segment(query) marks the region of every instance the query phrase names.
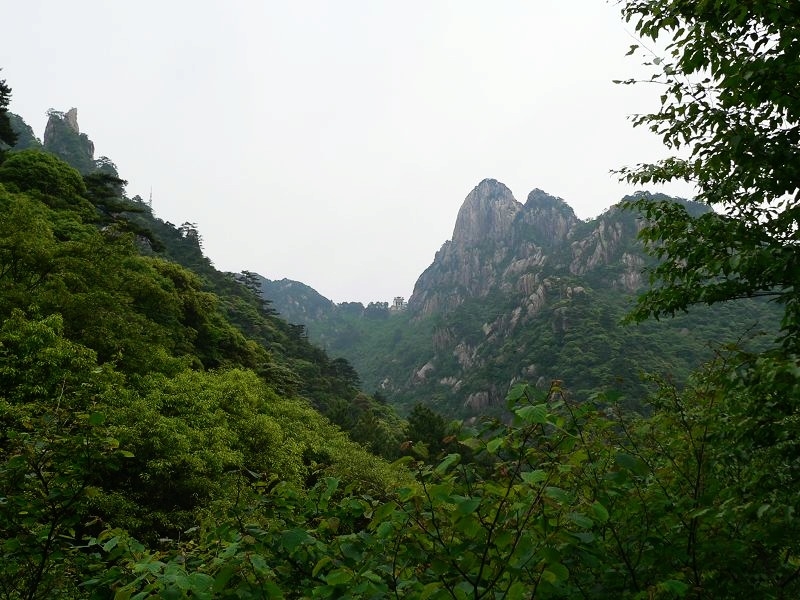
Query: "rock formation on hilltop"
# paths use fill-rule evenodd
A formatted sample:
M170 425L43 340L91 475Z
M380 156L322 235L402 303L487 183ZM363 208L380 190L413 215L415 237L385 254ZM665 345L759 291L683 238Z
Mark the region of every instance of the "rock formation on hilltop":
M43 146L45 150L54 154L75 168L83 174L87 174L100 171L116 177L118 175L116 167L111 160L104 156L94 159L95 145L85 133L80 132L77 117L77 108L72 108L66 113L54 110L48 110L48 119L43 138Z
M458 214L452 238L441 247L431 266L419 277L408 305L411 311L424 315L451 311L468 298L483 298L494 291L532 293L536 279L529 276L542 268L549 252L565 243L570 232L579 222L572 209L562 200L537 189L532 191L524 205L517 201L506 186L492 179L485 179L467 196Z
M484 179L468 194L457 216L452 239L453 243L462 246L477 246L488 242L502 242L508 238L515 219L521 208L509 189L503 184L493 179Z

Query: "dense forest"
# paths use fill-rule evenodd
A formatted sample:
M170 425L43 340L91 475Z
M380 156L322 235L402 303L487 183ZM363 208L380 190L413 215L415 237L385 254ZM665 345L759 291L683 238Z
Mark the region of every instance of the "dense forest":
M505 416L449 423L425 406L416 406L403 421L380 399L362 393L354 367L310 344L304 328L278 319L252 274L220 274L204 256L197 227L160 222L140 198L129 199L113 162L86 154L88 139L61 133L60 146L14 145L26 131L7 113L12 89L0 80L0 459L0 597L8 599L281 598L796 598L800 593L800 527L796 513L800 486L800 315L798 234L800 141L800 10L789 2L628 0L621 9L642 39L672 38L664 58L650 63L654 80L664 85L661 108L634 121L662 135L667 148L690 147L691 160L672 158L625 169L619 174L637 185L691 178L700 189L697 200L718 210L691 215L681 203L641 195L627 203L648 219L639 236L653 256L652 283L628 316L633 322L668 317L695 306L757 298L774 303L783 317L774 344L761 350L719 345L716 355L689 375L685 386L654 376L635 413L613 390L581 390L580 401L559 378L545 386L517 383L505 397ZM66 114L52 113L56 125L69 123Z

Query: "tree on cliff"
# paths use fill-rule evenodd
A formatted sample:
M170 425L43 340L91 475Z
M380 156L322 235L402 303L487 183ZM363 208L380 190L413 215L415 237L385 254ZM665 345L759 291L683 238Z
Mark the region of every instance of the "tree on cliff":
M653 73L650 79L663 89L659 112L635 116L633 126L645 126L662 138L668 149L688 149L688 158L673 157L619 171L631 183L644 184L681 180L692 181L700 192L696 199L717 209L693 219L682 207L642 197L631 204L643 211L650 223L641 236L662 262L650 273L656 286L641 297L633 315L636 320L678 312L695 303L711 303L744 297L770 296L784 306L783 342L794 350L800 347L800 202L800 4L792 0L720 0L713 2L691 0L626 0L621 12L642 39L656 43L665 38L672 40L662 54L646 50Z
M5 144L12 146L15 144L17 137L11 126L7 107L10 101L11 93L11 89L3 78L0 82L0 145Z

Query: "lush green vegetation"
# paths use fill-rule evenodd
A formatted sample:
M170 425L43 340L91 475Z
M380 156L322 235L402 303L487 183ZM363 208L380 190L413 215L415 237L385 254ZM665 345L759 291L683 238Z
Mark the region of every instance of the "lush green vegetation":
M651 80L663 88L660 111L635 117L634 126L644 126L660 136L669 149L688 148L688 158L674 156L652 164L642 164L620 171L630 181L641 185L683 179L696 183L699 193L696 200L718 209L695 219L678 206L642 199L633 205L646 213L651 224L642 235L663 262L653 272L653 288L641 296L634 316L639 319L679 312L696 303L710 303L745 297L763 296L773 298L785 309L783 325L785 343L796 344L800 309L797 285L800 274L797 251L799 210L798 191L800 148L800 104L795 91L800 80L799 58L800 8L788 0L747 2L724 0L712 2L632 0L625 3L623 14L643 38L655 41L665 35L672 40L663 56L649 56L647 64L652 67Z
M768 302L758 299L699 308L667 320L621 325L636 297L610 286L606 280L617 277L610 266L580 277L558 274L558 288L538 316L515 328L509 323L521 300L515 291L468 299L451 312L424 317L404 312L385 311L381 314L369 314L364 307L351 311L349 306L338 306L310 323L311 338L325 346L330 353L344 356L357 368L365 388L386 394L391 403L406 413L419 401L450 417L464 418L478 414L505 414L503 402L477 408L464 406L464 399L475 390L493 390L493 397L502 399L514 381L527 380L546 388L553 379L562 380L577 400L585 400L599 390L616 390L629 406L642 408L642 400L654 388L643 373L669 374L678 385L686 382L693 369L712 358L723 343L737 343L752 349L772 346L780 319L779 312ZM458 356L452 348L462 342L469 362ZM429 362L433 368L423 376L414 376ZM499 324L487 333L486 324ZM581 293L570 294L567 290L579 288Z
M92 568L88 540L112 526L157 547L200 523L207 514L234 506L252 481L277 481L301 497L322 477L339 477L360 493L380 493L409 478L350 440L359 435L379 453L398 456L402 424L389 408L358 392L355 371L343 360L331 360L291 326L274 317L256 294L240 283L212 269L188 228L177 229L147 218L141 204L120 195L124 183L109 174L82 175L51 154L30 150L7 153L0 167L0 535L0 594L7 599L82 596L89 592L78 586ZM154 253L156 247L199 260L194 272ZM320 414L316 407L349 419L350 437Z
M771 192L740 203L744 213L708 218L656 201L643 237L664 260L653 270L658 288L642 300L634 316L669 313L699 302L760 295L767 288L785 310L779 345L765 350L718 349L717 357L692 373L683 387L655 378L641 403L649 414L632 413L612 392L586 390L580 403L556 380L546 388L516 384L505 398L509 418L448 425L426 406L411 410L400 459L391 465L367 451L316 409L350 426L350 436L374 435L373 448L400 434L390 409L356 390L357 375L345 360L332 360L308 343L304 329L280 321L244 281L215 272L200 252L200 234L188 223L178 228L152 218L142 203L122 197L120 180L82 175L50 154L30 150L3 154L0 175L0 596L10 599L281 598L632 598L797 598L800 594L800 524L796 514L800 484L800 367L792 240L752 236L769 222L749 219L745 211L762 207ZM798 47L770 37L799 26L792 5L776 2L631 2L624 5L643 36L676 29L676 57L701 47L717 53L743 37L757 67L760 49L785 69L787 80L799 74L778 60ZM707 231L712 231L709 253L684 256L686 232ZM582 346L551 328L552 340L538 331L543 346L566 346L580 371ZM570 319L603 320L602 303L571 307ZM727 266L719 264L714 244L719 222L727 233ZM749 262L763 260L762 250L777 257L757 280ZM675 303L688 280L709 291ZM778 138L798 127L793 112L785 112ZM722 95L737 91L725 69L717 77ZM392 328L392 317L375 305L368 315ZM775 214L795 220L796 197ZM676 61L669 68L690 73L697 63ZM618 340L597 340L601 344L636 343L636 332ZM771 100L741 92L742 100L785 102L782 94ZM702 149L699 177L704 182L703 160L720 165ZM734 161L747 174L751 153Z

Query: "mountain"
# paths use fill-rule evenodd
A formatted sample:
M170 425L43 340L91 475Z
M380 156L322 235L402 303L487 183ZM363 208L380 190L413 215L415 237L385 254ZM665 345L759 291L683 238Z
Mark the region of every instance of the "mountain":
M32 128L19 116L13 113L8 113L11 128L17 136L17 139L14 148L20 150L34 148L42 148L42 144L36 136Z
M272 281L254 273L258 280L257 284L264 298L268 299L272 306L283 318L292 323L304 324L317 321L326 317L335 309L335 304L304 283L287 279Z
M13 113L9 113L10 126L18 137L13 150L42 149L56 156L83 174L98 173L104 173L114 176L118 176L116 165L107 157L103 156L95 159L94 154L95 150L94 145L88 135L80 131L77 116L77 108L72 108L64 113L50 108L42 142L38 139L33 130L22 117Z
M305 327L282 319L255 291L256 284L243 274L237 275L217 271L203 252L201 235L194 224L186 222L178 226L158 218L140 197L128 198L124 195L124 181L118 178L116 166L107 156L94 159L94 143L78 126L76 108L64 113L51 110L41 145L32 130L20 117L13 115L12 125L20 137L2 167L5 186L12 191L25 191L32 177L40 176L34 184L43 187L45 177L51 178L47 190L66 189L61 180L70 182L69 188L74 197L67 202L63 193L52 201L54 208L80 208L86 221L98 220L104 231L132 237L138 253L150 260L179 265L190 272L185 282L173 284L199 294L181 309L187 314L187 333L165 333L191 360L192 366L201 369L226 369L237 366L252 369L278 393L291 397L300 397L366 447L392 457L397 454L403 425L391 408L360 392L358 375L346 360L334 358L309 341ZM114 346L115 332L96 342L109 347ZM67 293L52 309L67 304ZM131 327L119 328L119 334L127 335ZM165 307L161 319L172 319ZM304 306L310 306L310 297L303 297ZM209 323L198 319L200 315L208 316ZM128 360L129 352L121 353L122 360ZM108 275L109 282L122 275ZM192 344L178 340L188 336ZM114 312L110 306L101 315ZM119 302L138 303L125 298Z
M545 389L555 379L562 380L576 398L586 398L600 390L611 390L629 405L638 406L647 390L643 372L682 381L690 371L713 354L714 343L733 342L761 329L776 330L777 314L769 303L750 301L699 308L667 321L624 326L620 323L646 279L642 271L654 260L645 254L636 236L642 223L637 215L613 205L597 218L582 222L564 200L535 188L521 204L503 183L486 178L467 195L457 215L453 235L436 254L431 265L420 275L406 309L394 311L385 303L335 305L298 282L283 287L283 295L274 287L261 287L266 298L308 327L309 336L333 354L343 356L355 366L366 389L375 389L404 411L419 402L451 416L468 417L486 413L502 414L504 394L515 381L527 380ZM690 201L655 196L659 199L680 202L696 214L706 208ZM304 296L315 300L308 308L303 306Z

